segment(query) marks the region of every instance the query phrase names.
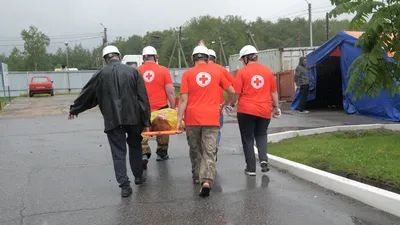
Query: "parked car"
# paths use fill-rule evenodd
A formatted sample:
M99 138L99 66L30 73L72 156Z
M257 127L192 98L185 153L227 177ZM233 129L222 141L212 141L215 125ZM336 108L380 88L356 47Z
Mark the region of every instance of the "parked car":
M49 76L33 76L30 81L29 86L29 96L32 97L33 97L34 94L49 94L54 97L54 93L53 82L50 78Z

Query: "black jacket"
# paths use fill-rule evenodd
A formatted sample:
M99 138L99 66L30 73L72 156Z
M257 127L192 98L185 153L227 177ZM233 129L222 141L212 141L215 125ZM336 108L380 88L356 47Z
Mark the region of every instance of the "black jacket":
M112 60L98 72L94 74L88 82L83 88L79 96L70 107L70 114L77 115L98 105L104 118L105 132L113 129L121 125L139 125L145 127L150 127L150 118L151 112L148 97L143 79L139 71L134 68L123 64L118 60Z

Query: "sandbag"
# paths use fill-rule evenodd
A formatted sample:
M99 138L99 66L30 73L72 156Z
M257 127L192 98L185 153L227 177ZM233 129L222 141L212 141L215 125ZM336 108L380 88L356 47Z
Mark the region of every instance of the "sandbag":
M164 109L158 110L151 113L151 119L150 117L151 123L151 131L165 131L176 130L177 118L177 110L170 108L166 108ZM184 123L182 120L182 128L184 128Z

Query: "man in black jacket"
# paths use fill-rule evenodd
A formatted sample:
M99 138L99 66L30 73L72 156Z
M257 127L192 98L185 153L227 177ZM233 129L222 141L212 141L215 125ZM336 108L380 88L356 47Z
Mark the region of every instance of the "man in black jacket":
M104 118L105 132L106 133L110 144L116 178L120 185L122 197L128 197L132 192L129 179L127 175L126 162L126 154L127 152L126 143L129 147L129 159L131 168L137 185L144 183L146 179L143 175L143 170L141 162L142 158L142 149L141 144L142 138L141 134L143 130L149 131L150 123L150 106L146 90L142 76L135 68L122 64L120 60L120 51L114 46L108 46L103 49L103 57L107 65L102 68L99 72L95 73L82 90L78 97L71 106L68 119L73 119L81 113L98 105Z

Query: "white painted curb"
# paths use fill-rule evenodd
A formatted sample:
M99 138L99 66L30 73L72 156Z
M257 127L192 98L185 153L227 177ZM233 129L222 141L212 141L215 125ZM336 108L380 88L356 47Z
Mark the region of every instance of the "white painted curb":
M296 176L325 188L352 198L371 206L394 215L400 217L400 195L392 192L388 191L355 181L314 168L298 163L268 154L269 160L269 164L278 168L283 169ZM275 143L280 141L298 136L305 136L345 130L359 130L378 129L382 128L390 130L400 131L400 124L371 124L369 125L355 125L328 127L296 131L291 131L272 134L268 135L269 141ZM255 146L255 153L258 158L258 151Z

